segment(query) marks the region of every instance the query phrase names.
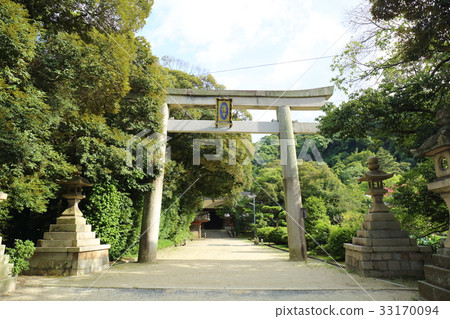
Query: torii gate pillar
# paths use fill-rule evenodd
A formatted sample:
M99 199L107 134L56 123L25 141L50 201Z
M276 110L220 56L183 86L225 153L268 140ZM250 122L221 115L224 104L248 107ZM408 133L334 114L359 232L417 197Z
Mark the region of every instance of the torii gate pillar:
M289 106L279 106L277 110L277 115L279 123L280 135L280 155L282 170L283 181L285 201L285 206L287 213L288 243L290 260L297 261L307 261L307 250L305 238L304 221L303 216L300 216L301 200L301 195L298 172L294 133L291 115L291 111Z
M155 161L159 166L161 170L160 173L153 182L153 190L148 192L144 196L144 203L139 250L138 262L143 263L149 263L156 262L157 257L158 242L161 212L164 175L165 155L166 151L167 131L167 126L169 114L169 109L167 103L164 103L161 109L162 121L160 131L163 133L158 137L159 139L158 144L159 148L154 155L157 157Z

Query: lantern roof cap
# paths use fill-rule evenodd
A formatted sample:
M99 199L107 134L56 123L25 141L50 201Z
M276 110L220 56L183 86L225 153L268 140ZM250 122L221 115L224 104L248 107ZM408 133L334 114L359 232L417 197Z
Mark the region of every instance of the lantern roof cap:
M436 119L437 124L441 127L439 131L435 134L428 138L419 148L410 150L414 157L432 156L440 152L450 148L450 108L446 108L438 112Z
M393 173L389 174L384 172L384 171L379 170L378 158L374 156L371 156L368 158L367 165L369 169L369 172L364 173L362 177L358 178L359 183L360 182L364 181L371 182L377 182L385 180L392 177L394 175Z
M90 183L87 179L80 176L81 175L76 175L71 178L72 179L67 179L57 180L56 182L61 185L69 185L83 187L92 187L94 183Z

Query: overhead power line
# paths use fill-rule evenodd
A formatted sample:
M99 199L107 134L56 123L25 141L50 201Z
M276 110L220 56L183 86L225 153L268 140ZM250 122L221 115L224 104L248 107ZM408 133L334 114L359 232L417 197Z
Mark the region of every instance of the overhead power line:
M335 57L335 55L327 55L329 56L324 56L312 58L299 59L297 60L287 61L272 63L257 65L242 67L230 69L214 71L200 74L197 75L206 75L216 73L221 73L234 71L250 69L255 68L266 67L270 66L286 64L302 62L316 60L331 58Z

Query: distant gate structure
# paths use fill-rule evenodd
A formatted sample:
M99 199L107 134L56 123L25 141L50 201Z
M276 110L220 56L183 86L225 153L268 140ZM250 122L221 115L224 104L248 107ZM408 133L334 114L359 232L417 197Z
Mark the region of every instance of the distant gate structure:
M289 260L306 261L307 257L303 218L300 213L301 205L301 194L298 175L297 159L294 134L317 134L317 123L302 123L292 122L291 111L302 111L319 110L333 94L333 86L303 90L273 91L225 90L179 89L169 89L167 101L162 107L162 133L158 137L161 143L156 143L161 146L158 151L160 168L164 166L167 133L244 133L279 134L281 151L282 172L285 197L285 209L287 213L287 222L289 253ZM235 121L231 127L216 127L216 122L212 120L181 120L169 119L170 108L214 108L216 104L216 98L231 98L233 102L233 109L277 110L277 121L273 122L247 121ZM160 220L164 173L162 172L153 182L153 190L145 205L138 262L154 262L157 258L157 248Z

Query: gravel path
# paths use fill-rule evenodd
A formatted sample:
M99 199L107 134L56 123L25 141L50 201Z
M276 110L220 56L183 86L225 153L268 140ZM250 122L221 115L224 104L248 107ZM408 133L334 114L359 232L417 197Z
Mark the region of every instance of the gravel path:
M354 274L348 274L342 270L313 260L306 262L289 262L287 253L264 246L257 246L249 241L231 238L212 238L189 242L186 246L169 248L159 252L157 262L153 264L124 263L115 265L105 272L66 278L26 276L19 277L18 285L15 292L2 296L0 300L179 300L400 300L412 300L418 296L417 288L413 285L408 287L371 278L364 278Z

